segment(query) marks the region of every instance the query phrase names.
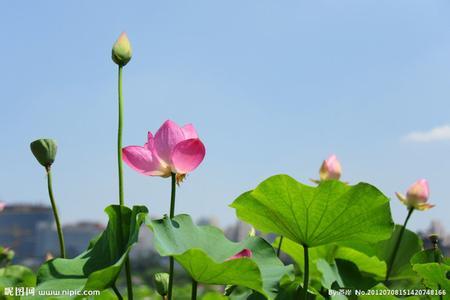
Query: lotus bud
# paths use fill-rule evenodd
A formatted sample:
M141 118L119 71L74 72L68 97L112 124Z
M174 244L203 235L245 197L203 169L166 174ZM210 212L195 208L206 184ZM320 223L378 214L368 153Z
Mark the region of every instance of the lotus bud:
M41 165L48 169L53 163L54 162L57 151L57 146L55 141L51 139L40 139L31 143L30 146L31 150L33 154Z
M430 236L429 234L429 239L432 244L434 245L438 245L439 241L439 236L436 234L431 234Z
M339 161L336 156L334 154L330 156L325 160L324 160L322 164L319 172L320 176L320 180L338 180L341 176L342 171L340 162Z
M154 276L154 281L156 289L159 295L161 295L164 299L167 294L168 294L169 274L167 273L155 273Z
M48 261L54 259L54 257L52 253L51 252L47 252L46 254L45 261Z
M113 46L112 51L112 59L117 65L121 66L125 66L130 60L132 56L132 50L131 45L127 36L125 32L123 32L119 37Z
M251 250L246 248L234 255L227 259L227 261L230 260L238 259L243 258L251 258L252 256L252 252Z
M427 180L421 179L413 183L407 191L406 198L403 194L397 193L396 194L399 200L408 207L420 210L426 210L435 206L427 203L430 194Z
M0 202L0 212L2 212L6 206L7 205L3 202Z
M8 263L12 261L15 255L15 252L9 248L8 247L2 248L4 247L0 247L0 264L2 261L6 261Z
M256 236L256 231L254 227L252 226L249 231L248 234L249 237L253 237Z

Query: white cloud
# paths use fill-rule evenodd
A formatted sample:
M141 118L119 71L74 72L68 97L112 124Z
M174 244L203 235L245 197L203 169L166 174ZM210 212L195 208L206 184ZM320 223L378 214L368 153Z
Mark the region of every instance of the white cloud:
M427 143L428 142L441 141L450 140L450 125L444 125L442 126L436 127L428 131L415 131L408 134L402 138L406 141L413 142Z

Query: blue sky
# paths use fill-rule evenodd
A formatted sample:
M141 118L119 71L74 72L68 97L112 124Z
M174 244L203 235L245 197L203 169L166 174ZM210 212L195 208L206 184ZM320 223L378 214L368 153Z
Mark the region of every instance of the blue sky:
M273 174L286 173L304 182L317 177L321 161L335 152L343 165L343 179L352 183L364 181L374 184L391 198L394 217L398 223L403 221L407 210L394 198L394 191L403 191L415 180L424 177L430 181L431 202L438 206L426 213L418 212L411 218L412 229L425 229L432 219L439 219L450 229L449 179L450 125L450 3L446 1L379 1L254 1L82 1L70 2L44 1L23 3L17 0L3 6L0 55L2 59L0 129L2 136L0 151L0 199L9 202L48 203L44 171L29 152L29 143L39 137L53 137L58 141L59 151L54 168L54 188L64 223L82 219L107 221L102 208L118 200L115 150L117 118L116 80L117 70L110 58L111 46L122 30L127 32L133 45L134 55L124 72L125 116L124 145L144 144L147 130L155 131L163 121L169 118L181 124L193 122L207 148L205 161L179 189L176 212L188 212L195 217L210 215L218 217L224 226L235 221L234 211L227 206L241 193L256 186L260 181ZM168 179L141 176L125 166L125 194L127 204L146 204L155 216L168 211L170 183Z

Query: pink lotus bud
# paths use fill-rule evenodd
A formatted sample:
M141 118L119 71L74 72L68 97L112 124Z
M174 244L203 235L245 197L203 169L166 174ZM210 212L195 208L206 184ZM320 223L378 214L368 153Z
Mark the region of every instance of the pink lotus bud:
M414 202L427 202L429 195L429 187L427 182L425 179L421 179L417 181L412 185L411 185L407 192L407 199Z
M412 184L407 191L406 197L400 193L396 193L396 194L400 201L404 203L407 207L412 207L419 210L426 210L435 206L427 203L429 196L429 188L427 180L421 179Z
M251 258L252 256L252 251L249 249L243 249L243 250L234 255L227 259L227 261L230 260L238 259L243 258Z
M334 154L330 156L325 160L324 160L322 164L319 172L321 181L322 180L339 180L340 177L342 172L341 165L339 161L336 156Z
M6 205L4 202L0 202L0 212L3 211Z

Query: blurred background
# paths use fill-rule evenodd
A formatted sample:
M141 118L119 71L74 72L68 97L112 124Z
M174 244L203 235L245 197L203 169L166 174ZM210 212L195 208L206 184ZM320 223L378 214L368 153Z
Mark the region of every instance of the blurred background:
M47 252L57 252L56 236L47 195L45 173L29 151L29 143L37 138L50 137L57 140L59 147L53 170L54 189L71 257L85 248L89 240L103 229L107 220L103 208L118 201L116 158L117 102L117 67L111 60L111 46L122 31L126 31L133 46L133 58L124 70L124 92L125 102L124 145L144 145L148 131L155 132L167 118L180 124L193 123L207 148L206 158L199 168L189 175L178 191L176 213L190 213L200 223L221 226L230 238L239 239L247 234L248 227L238 222L229 204L238 196L273 174L286 173L305 183L318 176L318 168L328 155L335 153L343 165L343 180L353 184L362 181L372 183L392 199L393 216L397 223L402 223L408 211L394 196L395 191L403 192L418 178L428 178L431 190L430 202L437 206L426 212L415 212L408 227L425 235L437 232L442 236L442 246L449 248L450 238L445 229L450 227L449 171L450 167L450 35L449 2L408 0L259 1L132 1L77 1L73 2L39 1L25 3L16 1L3 5L0 21L2 69L0 73L1 100L0 199L6 206L0 217L0 244L16 249L17 259L31 265L39 264ZM125 167L125 203L147 205L155 218L169 211L170 179L143 176ZM145 255L151 248L151 237L148 232L132 255Z

